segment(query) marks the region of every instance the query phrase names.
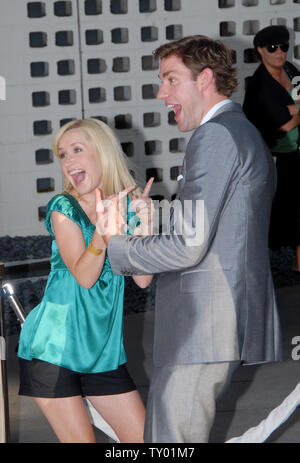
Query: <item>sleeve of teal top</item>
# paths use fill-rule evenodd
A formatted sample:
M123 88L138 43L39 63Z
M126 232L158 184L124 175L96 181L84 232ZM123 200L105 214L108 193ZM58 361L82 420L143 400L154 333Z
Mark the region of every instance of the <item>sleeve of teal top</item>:
M140 224L140 220L132 208L132 202L129 197L128 195L127 198L127 223L128 227L127 232L128 235L133 235L135 228Z
M52 211L56 211L60 212L66 216L78 225L80 226L81 222L79 213L74 207L68 197L62 194L60 194L53 197L50 201L47 206L45 222L45 227L52 237L54 237L53 230L52 232L51 215Z

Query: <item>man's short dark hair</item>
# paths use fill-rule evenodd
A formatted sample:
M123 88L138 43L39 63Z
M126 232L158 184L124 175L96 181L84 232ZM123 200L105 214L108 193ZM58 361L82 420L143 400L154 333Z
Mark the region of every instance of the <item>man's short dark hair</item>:
M190 69L195 79L205 68L209 68L214 72L215 84L217 92L228 97L237 89L238 82L236 77L237 71L232 65L232 51L220 41L214 40L202 35L193 35L174 41L162 45L154 51L154 56L158 59L162 59L171 55L175 55L182 59L185 66Z

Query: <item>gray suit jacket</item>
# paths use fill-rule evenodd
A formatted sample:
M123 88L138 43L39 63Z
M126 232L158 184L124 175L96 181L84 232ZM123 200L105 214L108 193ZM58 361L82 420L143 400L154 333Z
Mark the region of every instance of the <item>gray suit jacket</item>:
M271 204L276 185L276 178L274 162L258 131L245 117L239 104L231 102L219 109L212 119L195 130L187 146L178 196L182 204L186 200L204 200L204 234L202 243L187 244L188 238L193 238L191 229L181 235L171 230L171 234L143 238L123 236L112 237L109 244L108 255L114 274L128 274L159 273L157 284L154 349L154 362L155 366L240 360L246 363L257 363L281 359L280 329L269 259L268 242L268 233ZM197 227L203 225L198 221Z

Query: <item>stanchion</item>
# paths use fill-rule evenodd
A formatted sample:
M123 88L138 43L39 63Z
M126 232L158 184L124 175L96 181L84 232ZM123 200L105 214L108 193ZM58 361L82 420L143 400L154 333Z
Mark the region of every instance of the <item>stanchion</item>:
M7 373L6 358L6 351L5 328L5 324L4 311L2 301L2 292L1 290L0 299L0 359L1 363L0 374L0 387L1 391L0 404L0 443L7 443L9 440L9 418L8 395ZM0 261L0 288L2 287L2 283L4 272L4 264Z
M6 299L7 299L17 318L22 328L22 326L26 317L26 315L17 297L14 292L14 290L11 284L7 283L2 286L2 293Z

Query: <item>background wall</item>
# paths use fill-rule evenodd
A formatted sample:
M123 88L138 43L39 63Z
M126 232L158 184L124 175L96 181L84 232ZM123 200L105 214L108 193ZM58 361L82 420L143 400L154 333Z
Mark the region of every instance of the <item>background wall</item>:
M162 43L191 34L201 33L223 41L232 49L239 76L239 90L232 98L242 104L245 79L253 73L257 65L252 46L253 35L260 29L271 24L285 24L291 32L291 45L288 59L300 67L300 0L82 0L30 2L23 0L1 0L0 9L0 195L0 235L21 236L46 234L43 222L46 204L55 193L61 191L61 177L58 164L51 150L52 137L62 124L73 118L98 117L105 121L116 131L138 182L143 185L150 176L156 176L152 192L155 198L169 198L176 192L178 175L189 135L178 131L172 115L155 97L158 86L158 63L153 59L152 51Z

